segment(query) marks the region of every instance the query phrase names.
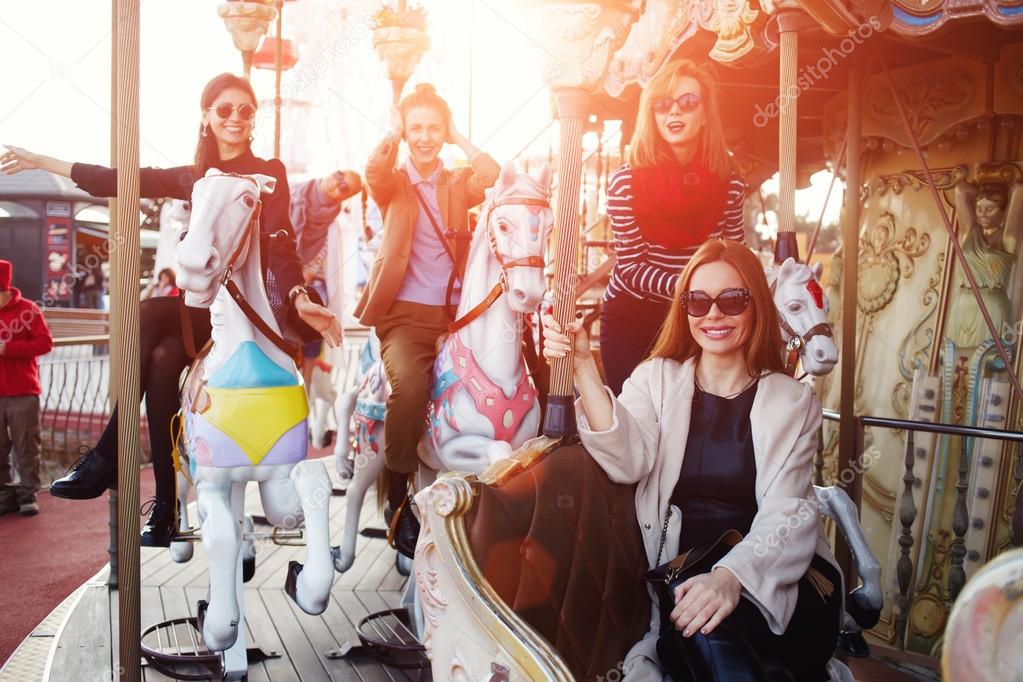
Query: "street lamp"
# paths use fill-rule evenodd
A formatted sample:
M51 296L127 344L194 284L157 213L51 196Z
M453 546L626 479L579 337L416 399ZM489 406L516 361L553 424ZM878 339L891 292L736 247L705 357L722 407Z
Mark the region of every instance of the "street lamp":
M218 6L217 11L231 35L234 45L242 54L244 77L249 80L253 55L263 35L267 32L270 22L278 12L271 2L231 0Z

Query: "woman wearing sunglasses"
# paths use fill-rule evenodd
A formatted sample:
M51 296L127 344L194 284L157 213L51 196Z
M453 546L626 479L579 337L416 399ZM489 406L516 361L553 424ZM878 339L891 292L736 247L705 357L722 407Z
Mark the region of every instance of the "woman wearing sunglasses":
M720 237L744 242L743 209L745 186L726 147L717 104L717 88L712 74L687 59L668 63L642 91L635 129L625 163L608 182L607 213L611 223L617 260L605 292L600 319L600 349L607 383L617 395L627 377L647 354L666 315L680 275L693 253L706 239Z
M267 292L279 323L289 319L307 341L320 335L332 345L341 342L340 323L330 311L311 300L303 285L302 264L298 257L289 216L290 196L284 166L278 159L266 160L254 156L250 147L257 101L249 82L226 72L212 79L203 90L200 101L201 119L194 165L169 168L141 168L140 193L143 197L171 197L189 201L194 182L213 167L228 173L272 175L277 181L274 193L264 196L260 220L260 242ZM176 522L175 476L170 433L171 418L178 408L178 379L189 361L185 350L179 299L162 297L144 300L141 305L141 384L145 397L157 497L141 534L143 546L167 546ZM64 477L54 482L50 490L55 496L73 499L95 498L116 483L117 451L117 408L95 447L87 450ZM79 187L96 196L116 196L117 170L101 166L68 162L10 147L0 156L0 170L8 174L35 168L70 177ZM196 348L201 348L211 336L209 309L188 309Z
M684 680L746 682L780 679L810 682L829 679L824 669L835 647L841 609L842 579L825 538L811 481L822 407L810 388L784 374L779 321L759 259L744 246L731 240L712 239L698 249L686 267L651 355L634 370L617 398L601 381L585 331L574 321L563 334L551 316L544 316L545 357L552 360L573 351L574 381L579 394L576 409L581 442L613 481L636 485L636 512L649 563L654 628L626 655L626 680Z

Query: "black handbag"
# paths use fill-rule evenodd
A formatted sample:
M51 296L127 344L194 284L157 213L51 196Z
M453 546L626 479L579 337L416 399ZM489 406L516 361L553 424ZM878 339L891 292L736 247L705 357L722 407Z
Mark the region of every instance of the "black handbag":
M717 540L707 545L690 549L671 560L648 571L644 576L653 586L658 596L662 616L665 620L675 605L674 593L677 586L694 576L710 571L713 565L723 557L743 539L743 534L737 530L731 529L722 534Z

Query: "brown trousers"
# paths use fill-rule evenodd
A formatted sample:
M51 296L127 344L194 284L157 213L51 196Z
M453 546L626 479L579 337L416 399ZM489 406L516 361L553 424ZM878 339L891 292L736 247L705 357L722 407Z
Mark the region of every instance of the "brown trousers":
M20 479L19 489L29 493L34 493L40 489L40 454L41 446L40 423L40 402L38 396L27 395L23 396L0 397L0 486L11 486L13 481L11 469L11 453Z
M426 428L426 412L431 389L433 365L437 354L437 339L448 330L443 306L433 306L396 300L387 312L377 323L375 329L381 343L381 355L392 390L386 404L387 414L384 425L386 466L391 471L401 474L414 473L418 468L417 446Z

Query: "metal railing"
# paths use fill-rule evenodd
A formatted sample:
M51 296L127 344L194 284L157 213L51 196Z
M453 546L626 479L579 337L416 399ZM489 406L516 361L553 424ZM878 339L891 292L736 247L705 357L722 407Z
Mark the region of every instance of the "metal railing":
M950 551L950 566L947 584L949 610L954 603L967 579L963 563L967 553L965 539L970 523L967 501L971 465L970 446L973 439L989 439L1016 444L1016 457L1012 471L1015 484L1010 529L1010 543L1014 548L1023 545L1023 497L1020 492L1023 481L1023 432L952 424L870 416L855 416L856 454L862 456L865 449L865 431L867 427L906 431L904 458L903 489L895 515L899 524L899 554L895 570L899 588L895 626L897 650L905 652L907 626L911 605L913 577L915 573L912 553L915 543L912 531L919 515L912 489L920 482L914 470L918 456L915 436L917 432L948 436L960 436L960 454L955 485L956 492L952 526L953 538ZM861 503L862 467L853 467L854 480L846 486L858 507ZM824 409L824 420L839 422L841 417L837 411ZM855 579L850 566L843 566L850 581ZM820 455L817 464L819 481L821 461ZM921 543L926 540L921 530Z
M42 464L44 481L48 481L60 475L76 457L79 445L96 443L110 415L109 390L109 337L104 335L62 338L55 339L53 350L39 359L41 418Z

